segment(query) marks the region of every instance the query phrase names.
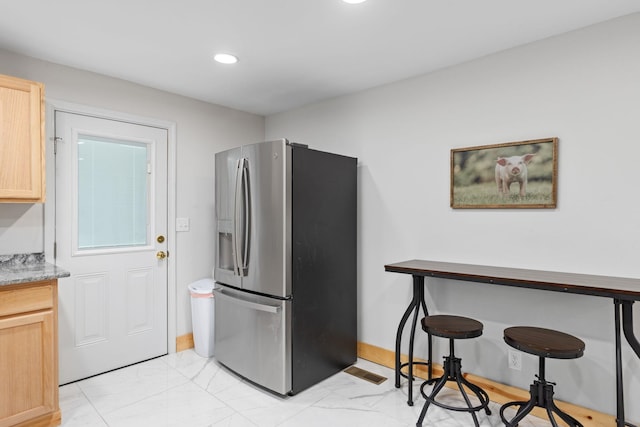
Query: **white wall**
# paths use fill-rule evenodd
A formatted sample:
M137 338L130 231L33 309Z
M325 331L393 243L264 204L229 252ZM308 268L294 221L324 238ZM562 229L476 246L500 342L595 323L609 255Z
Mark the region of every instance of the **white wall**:
M359 157L359 340L393 350L396 325L410 299L411 277L384 272L383 265L413 258L640 278L640 204L637 187L640 150L640 13L493 55L427 75L267 117L266 138L284 136L315 147ZM615 414L615 393L613 303L608 299L443 280L428 280L430 310L473 316L486 324L483 337L459 344L464 370L527 389L537 368L537 358L523 354L523 372L507 370L507 347L502 340L502 329L515 324L533 325L561 329L587 341L585 357L572 361L554 360L548 363L548 379L557 380L556 397L607 413ZM449 206L449 156L452 148L553 137L559 137L558 208L551 210L452 210ZM625 342L623 357L628 419L640 421L640 363ZM426 356L425 341L421 335L417 353Z
M186 286L192 281L204 277L210 277L213 266L214 238L214 176L213 172L214 154L219 151L246 143L260 141L264 135L264 118L259 116L174 95L117 79L41 61L0 50L0 73L43 82L46 88L46 98L85 105L101 109L176 123L176 177L176 217L190 217L190 232L177 232L175 257L177 298L177 336L191 331L190 301ZM44 229L54 225L44 223L43 205L23 204L0 204L0 254L39 252L44 250Z

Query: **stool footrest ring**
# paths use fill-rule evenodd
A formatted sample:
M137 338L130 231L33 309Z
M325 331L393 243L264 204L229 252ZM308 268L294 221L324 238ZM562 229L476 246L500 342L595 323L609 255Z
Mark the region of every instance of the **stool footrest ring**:
M474 392L480 401L480 405L472 406L459 407L447 405L426 394L423 389L427 385L435 381L441 381L443 377L437 378L430 381L425 381L420 388L421 395L430 403L445 409L462 412L474 412L482 410L486 410L487 415L491 415L491 411L487 408L490 401L486 392L477 386L469 382L462 378L460 382L462 383ZM448 379L442 382L443 386L448 381L456 381L456 379ZM434 386L435 389L438 386ZM438 387L441 389L442 386Z
M410 364L407 362L400 364L400 370L399 374L404 378L409 379L408 373L402 372L402 369L408 366ZM419 361L419 362L414 361L412 364L413 366L418 365L428 366L431 364L428 362L423 362ZM431 373L431 369L430 368L429 373Z

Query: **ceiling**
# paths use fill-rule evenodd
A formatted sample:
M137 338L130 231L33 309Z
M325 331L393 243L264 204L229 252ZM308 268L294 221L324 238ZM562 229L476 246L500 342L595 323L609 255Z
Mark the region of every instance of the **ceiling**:
M13 0L4 4L0 16L0 48L48 61L95 72L197 99L262 115L269 115L317 101L351 93L430 72L506 49L624 15L640 11L639 0L372 0L354 5L335 0ZM240 61L232 66L215 63L211 57L219 50L237 55Z

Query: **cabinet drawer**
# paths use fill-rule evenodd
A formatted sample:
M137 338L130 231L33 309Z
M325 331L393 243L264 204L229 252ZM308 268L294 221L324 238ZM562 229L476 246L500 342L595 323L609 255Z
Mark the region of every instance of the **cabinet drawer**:
M28 286L17 288L13 287L6 290L0 290L0 317L15 314L45 309L53 307L54 301L54 290L52 284L45 284L38 286Z

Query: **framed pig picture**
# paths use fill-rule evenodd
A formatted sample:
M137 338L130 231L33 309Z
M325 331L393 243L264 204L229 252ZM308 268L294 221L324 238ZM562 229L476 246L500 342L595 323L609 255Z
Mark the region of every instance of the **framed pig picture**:
M550 138L456 149L451 150L450 204L452 208L555 208L557 193L557 158L558 138Z

